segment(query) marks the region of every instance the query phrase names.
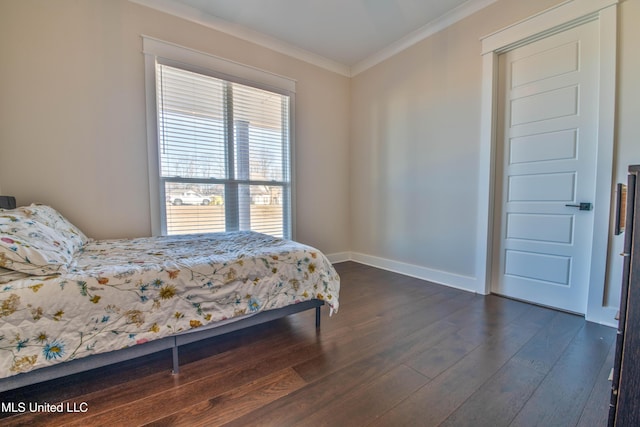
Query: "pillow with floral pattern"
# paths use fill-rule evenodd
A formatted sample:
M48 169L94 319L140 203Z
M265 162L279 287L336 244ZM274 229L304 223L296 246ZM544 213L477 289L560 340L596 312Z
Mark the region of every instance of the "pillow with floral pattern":
M23 212L25 216L48 226L64 236L73 246L75 252L90 240L80 229L70 222L61 214L56 210L50 206L38 204L31 204L30 206L20 207L15 210Z
M59 274L65 272L75 251L73 245L62 235L50 227L26 216L18 210L5 210L0 212L0 267L33 275L44 275Z

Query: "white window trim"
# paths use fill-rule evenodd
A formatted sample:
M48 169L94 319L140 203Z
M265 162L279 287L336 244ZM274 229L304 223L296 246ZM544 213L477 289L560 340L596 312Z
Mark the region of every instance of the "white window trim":
M158 128L156 94L156 64L177 65L181 68L214 77L278 93L289 96L289 132L290 146L289 155L290 175L290 223L291 239L295 239L296 222L295 207L295 130L295 91L296 81L290 78L192 49L148 36L142 35L145 60L146 123L150 208L152 236L160 236L166 228L166 220L163 216L160 197L160 158L158 150Z

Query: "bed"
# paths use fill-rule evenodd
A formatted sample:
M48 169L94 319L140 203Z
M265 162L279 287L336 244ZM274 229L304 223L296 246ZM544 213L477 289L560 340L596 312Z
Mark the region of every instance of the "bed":
M184 344L308 309L316 309L316 326L319 326L320 306L327 304L332 314L339 308L339 277L326 257L313 247L253 232L237 232L93 241L50 206L32 205L9 210L0 210L0 392L170 348L173 353L173 371L179 371L178 348Z

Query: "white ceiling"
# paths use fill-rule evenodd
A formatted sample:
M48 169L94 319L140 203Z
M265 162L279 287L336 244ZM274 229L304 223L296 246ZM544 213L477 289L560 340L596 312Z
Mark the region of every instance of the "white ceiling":
M130 0L138 3L200 23L346 75L354 75L426 37L492 3L497 0L268 0Z

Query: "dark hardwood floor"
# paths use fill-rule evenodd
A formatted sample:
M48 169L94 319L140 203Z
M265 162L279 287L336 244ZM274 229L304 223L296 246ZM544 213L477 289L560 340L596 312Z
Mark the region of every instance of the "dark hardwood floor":
M117 426L121 425L340 426L588 426L606 426L610 385L607 378L613 363L615 329L583 321L580 317L494 296L480 296L354 263L337 264L342 280L339 313L330 318L324 308L321 330L314 329L314 315L311 311L181 348L181 374L172 377L170 351L2 394L1 402L69 402L72 407L88 409L83 413L28 413L1 418L1 425L102 425Z

